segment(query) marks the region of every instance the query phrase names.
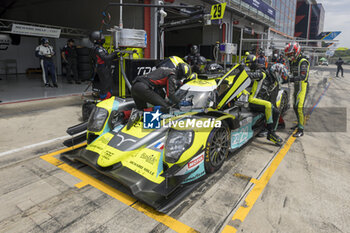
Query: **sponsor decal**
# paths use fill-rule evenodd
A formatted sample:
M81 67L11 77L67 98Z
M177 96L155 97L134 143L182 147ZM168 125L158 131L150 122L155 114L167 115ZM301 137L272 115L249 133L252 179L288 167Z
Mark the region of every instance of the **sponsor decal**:
M202 154L200 155L198 156L200 157L197 157L191 160L188 164L188 168L190 169L196 166L201 163L204 159L204 155Z
M7 50L11 42L11 37L10 39L9 35L4 34L0 34L0 50Z
M156 163L156 157L152 154L153 155L149 155L145 153L141 154L140 158L144 160L146 162L152 165L154 164L155 161Z
M131 161L130 164L131 164L138 168L139 169L140 169L145 172L146 172L151 175L153 176L154 174L154 172L147 168L139 164L134 162L135 161ZM142 173L139 171L138 171L134 170L138 173Z
M44 37L59 38L61 33L61 29L44 27L33 26L29 25L17 24L13 23L12 26L11 33L16 34Z
M252 125L252 123L250 123L237 129L231 132L231 148L233 149L238 148L245 144L248 140L252 138L253 134Z
M156 67L137 67L137 76L145 75L150 73L156 69Z
M113 155L114 153L111 152L107 150L103 152L105 153L102 154L102 158L107 160L111 160L110 159Z
M195 167L200 166L204 163L201 162L204 161L204 152L201 153L190 161L187 165L188 166L184 166L180 171L175 174L179 176L182 175L183 175L189 172L195 168Z

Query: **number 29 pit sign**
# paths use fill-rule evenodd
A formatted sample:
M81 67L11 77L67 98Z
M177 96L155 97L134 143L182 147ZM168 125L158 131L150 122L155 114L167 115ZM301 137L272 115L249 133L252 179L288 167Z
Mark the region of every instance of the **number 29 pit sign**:
M211 12L211 20L213 20L222 19L224 15L226 6L226 3L220 3L222 4L218 4L212 5Z

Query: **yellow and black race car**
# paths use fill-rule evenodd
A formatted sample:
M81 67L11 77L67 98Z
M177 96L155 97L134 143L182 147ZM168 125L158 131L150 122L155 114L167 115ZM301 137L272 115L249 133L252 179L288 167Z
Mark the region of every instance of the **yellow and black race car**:
M167 114L161 114L158 109L151 112L144 112L141 120L132 122L131 127L127 127L126 123L118 119L118 112L134 108L133 100L113 98L100 102L90 115L87 128L87 146L77 154L64 155L71 160L82 162L92 167L101 173L110 177L128 187L135 197L161 212L166 212L179 202L182 198L198 186L207 175L220 169L229 153L238 149L250 141L253 137L264 125L264 119L263 114L250 112L243 91L250 85L251 81L242 65L235 65L227 74L215 75L208 75L191 80L182 86L177 93L181 98L180 107Z

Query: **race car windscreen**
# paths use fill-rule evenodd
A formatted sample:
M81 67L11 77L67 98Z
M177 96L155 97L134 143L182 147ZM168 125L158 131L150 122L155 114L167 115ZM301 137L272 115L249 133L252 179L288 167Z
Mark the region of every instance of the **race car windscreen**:
M177 96L186 96L182 98L180 102L180 107L183 108L188 108L201 109L209 107L209 103L214 100L214 95L213 91L190 91L181 89L177 91Z

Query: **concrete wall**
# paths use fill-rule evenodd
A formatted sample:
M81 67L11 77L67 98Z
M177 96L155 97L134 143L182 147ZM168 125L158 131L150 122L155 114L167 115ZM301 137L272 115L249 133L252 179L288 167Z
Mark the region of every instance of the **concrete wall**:
M21 36L21 41L19 45L10 45L7 50L0 50L0 61L9 59L17 61L17 67L18 73L25 73L28 68L40 68L40 64L39 60L35 55L35 49L39 44L39 38L35 37ZM50 43L53 47L56 53L54 60L58 74L61 74L61 64L60 51L66 43L67 39L65 38L61 38L59 39L50 39ZM0 68L0 74L5 74L5 70ZM15 72L12 68L9 72L11 73ZM81 43L77 39L77 44Z
M40 67L39 59L35 57L34 53L35 49L38 44L38 38L32 37L21 37L21 41L20 45L10 45L7 50L0 50L0 60L5 60L12 59L17 61L17 65L18 73L25 73L27 68L36 68ZM0 74L4 74L6 72L2 69L1 68L0 73ZM12 73L16 71L12 70L12 68L9 72Z

